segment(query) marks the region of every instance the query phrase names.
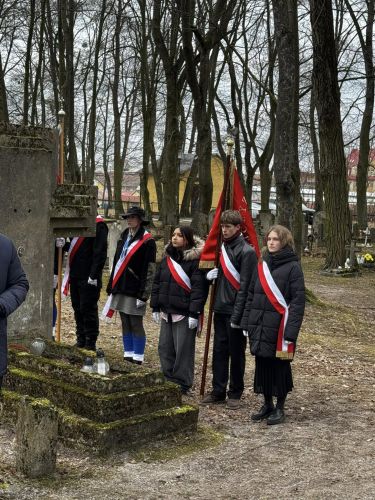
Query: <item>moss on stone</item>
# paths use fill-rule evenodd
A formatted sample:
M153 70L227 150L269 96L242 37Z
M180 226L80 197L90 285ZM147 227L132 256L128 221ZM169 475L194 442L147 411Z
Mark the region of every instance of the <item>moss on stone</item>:
M187 435L182 433L178 434L174 434L172 438L166 438L161 441L150 443L148 445L139 447L130 452L132 459L139 462L166 462L210 448L218 446L223 442L225 438L223 434L218 432L207 426L199 425L196 433L192 433Z

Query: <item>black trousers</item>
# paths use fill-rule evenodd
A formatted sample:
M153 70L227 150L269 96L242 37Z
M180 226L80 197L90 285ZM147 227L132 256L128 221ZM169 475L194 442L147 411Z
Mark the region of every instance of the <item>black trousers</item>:
M213 394L224 399L227 391L228 379L229 377L229 384L228 397L234 399L240 399L244 388L245 358L246 342L246 338L243 334L242 329L234 329L230 327L230 315L226 315L214 313L214 331L213 358L212 364L213 376Z
M100 287L89 285L86 280L81 280L71 279L70 286L71 301L74 312L76 324L76 334L78 342L85 343L86 347L94 346L99 333L98 302L100 294Z

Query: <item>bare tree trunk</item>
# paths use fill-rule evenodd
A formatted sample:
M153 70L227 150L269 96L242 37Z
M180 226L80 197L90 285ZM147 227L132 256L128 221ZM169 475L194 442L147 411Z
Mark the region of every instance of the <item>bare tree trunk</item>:
M41 5L40 7L41 11L40 15L41 15L39 35L38 61L34 82L33 92L32 97L31 116L30 121L33 127L37 122L37 112L38 92L41 85L41 78L43 62L44 48L45 17L45 0L41 0Z
M363 33L349 0L344 0L357 31L360 42L363 55L366 75L365 108L362 117L360 136L360 142L359 159L357 169L357 212L358 224L361 229L365 229L368 225L367 214L367 180L369 163L370 143L370 134L373 116L374 106L374 92L375 76L373 58L374 15L374 0L366 0L368 10L367 15L366 33L364 39Z
M0 55L0 121L2 121L9 122L9 118L7 102L6 88L3 69L1 57L1 53Z
M324 210L324 204L323 189L320 171L319 150L319 146L316 133L315 122L315 103L314 92L312 88L310 99L310 111L309 115L310 121L310 136L312 145L313 153L314 168L315 180L315 203L314 207L317 212Z
M60 95L63 99L63 106L66 113L65 122L66 131L65 136L67 139L67 149L66 176L72 182L80 182L80 172L78 166L78 162L75 141L75 131L74 129L75 117L74 64L74 26L77 3L73 0L60 0L59 31L59 71Z
M87 182L91 185L94 179L96 162L95 153L96 126L97 122L97 99L101 84L99 81L99 59L101 48L103 44L103 28L106 15L106 10L107 4L106 0L102 0L99 22L96 38L94 56L92 80L92 94L88 135L88 169Z
M274 154L274 172L276 184L277 204L278 212L277 217L279 223L287 227L292 231L298 252L301 250L302 224L302 213L300 187L300 175L298 159L298 125L299 103L299 63L298 40L297 0L273 0L275 32L279 64L278 102L276 116Z
M154 5L154 11L152 23L152 30L156 48L162 60L164 69L167 89L166 96L166 116L164 148L162 167L163 204L162 209L162 220L165 225L175 225L177 221L177 195L178 171L178 153L182 148L182 139L180 125L182 80L178 78L182 63L178 49L178 45L180 14L180 9L173 3L170 14L170 32L168 37L169 43L168 47L161 31L161 0L155 0Z
M327 235L326 239L327 253L325 264L325 268L336 268L345 264L345 245L350 241L350 216L348 202L348 195L347 176L340 113L340 97L337 74L337 59L333 27L333 20L332 5L330 0L310 0L310 10L313 46L313 85L319 124L320 160L321 173L325 197L325 206L327 218Z
M49 54L49 67L50 77L52 82L54 101L54 111L56 116L60 108L59 103L59 86L58 73L57 50L55 42L55 35L53 31L52 19L51 12L50 0L46 0L46 16L45 33L47 41ZM63 64L62 60L60 64Z
M114 36L114 42L113 55L114 65L112 87L112 93L113 119L114 123L113 127L114 133L113 159L114 177L114 197L115 217L119 218L119 214L123 212L122 195L123 165L121 155L121 123L120 121L121 115L119 107L119 93L120 71L120 35L123 23L122 19L123 13L123 5L122 0L118 0L117 4L116 21Z
M25 61L24 81L23 100L23 124L27 125L29 121L29 109L30 79L30 71L32 52L32 45L35 23L35 0L30 0L30 14L29 29L26 48Z

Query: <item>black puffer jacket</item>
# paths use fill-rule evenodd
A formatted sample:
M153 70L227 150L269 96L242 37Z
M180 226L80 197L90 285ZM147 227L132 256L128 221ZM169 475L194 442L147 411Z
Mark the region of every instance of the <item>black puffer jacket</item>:
M113 263L112 271L107 288L107 294L121 294L137 298L146 302L150 294L152 282L155 270L156 248L155 240L152 237L142 244L132 257L129 262L124 272L112 289L112 283L115 267L117 262L120 258L124 243L128 237L129 229L126 229L121 235L120 241L118 241ZM144 226L141 226L131 240L129 244L143 237L145 230Z
M224 314L231 315L231 322L238 326L246 300L248 287L254 270L257 264L257 259L255 251L246 241L240 233L237 237L230 241L224 243L228 256L230 260L240 275L240 289L238 292L226 278L220 264L217 281L217 288L214 306L214 312Z
M168 314L180 314L197 318L202 311L207 298L208 290L208 284L203 271L199 270L199 260L204 244L203 240L195 236L196 247L182 251L175 249L170 243L166 248L166 254L179 263L190 279L191 283L191 292L189 293L179 286L172 276L168 266L166 257L163 258L155 277L152 289L151 301L150 306L157 312L161 311Z
M257 271L251 280L245 309L240 326L249 332L250 349L252 354L260 357L275 358L278 332L281 316L270 303L260 283ZM285 340L296 342L303 319L305 304L305 290L303 273L297 256L290 247L286 247L274 254L265 254L264 259L268 265L272 276L275 282L289 306L289 315L284 336Z

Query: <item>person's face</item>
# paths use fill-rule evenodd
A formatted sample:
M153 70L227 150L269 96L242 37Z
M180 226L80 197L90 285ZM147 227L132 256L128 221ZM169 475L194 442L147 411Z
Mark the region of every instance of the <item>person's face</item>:
M176 228L174 231L171 239L172 245L175 248L183 248L185 245L185 239L179 228Z
M226 224L221 224L221 228L223 236L226 239L230 238L236 234L240 229L240 225L227 224L225 223Z
M140 218L138 216L134 215L131 215L127 217L127 220L128 228L132 229L136 229L140 226L141 222Z
M281 248L281 243L279 237L275 231L271 231L268 235L267 240L267 246L268 250L270 253L274 253L280 250Z

